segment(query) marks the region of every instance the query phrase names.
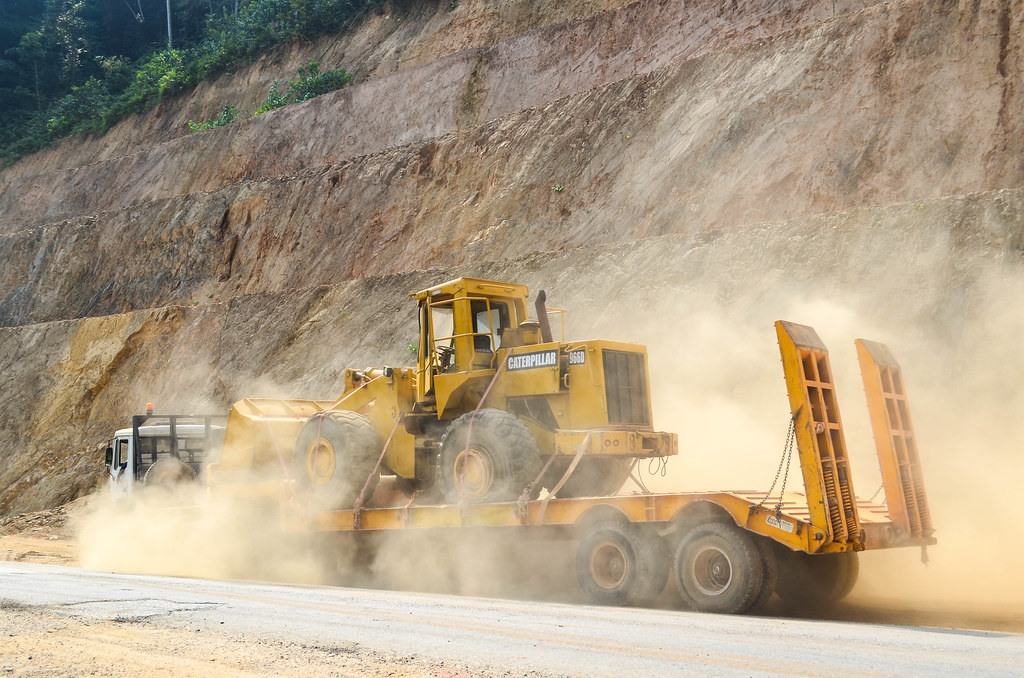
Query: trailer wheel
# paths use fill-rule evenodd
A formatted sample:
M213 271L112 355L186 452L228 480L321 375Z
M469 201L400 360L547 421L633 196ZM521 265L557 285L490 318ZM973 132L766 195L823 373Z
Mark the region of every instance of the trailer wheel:
M572 498L590 496L606 496L616 493L622 486L628 477L632 459L624 458L601 458L583 457L570 477L559 491L558 496L562 498ZM550 489L561 479L571 462L571 458L554 464L545 475L544 486Z
M373 473L381 448L379 438L369 421L362 415L349 411L333 411L311 417L302 428L296 442L292 472L299 484L311 490L314 504L323 509L330 510L352 507L369 476L373 474L367 489L367 498L372 492L380 475Z
M537 443L528 428L514 414L494 409L483 409L475 413L464 414L452 422L442 438L440 446L440 478L445 500L452 504L461 502L504 501L517 499L526 485L533 483L542 466ZM535 498L540 491L534 487L530 498Z
M849 594L856 583L859 572L859 561L856 552L812 555L793 551L779 545L776 549L779 565L778 582L775 590L786 604L798 610L813 612L821 610L837 602Z
M636 605L648 605L654 602L665 589L669 578L671 555L667 542L651 527L641 528L641 553L645 571L648 572L633 602Z
M775 592L778 579L778 564L774 548L771 541L763 537L755 537L754 540L760 556L762 565L762 584L757 596L749 609L755 611L761 610Z
M652 531L643 530L629 523L613 522L601 522L591 527L582 538L577 551L576 564L577 578L584 593L591 602L604 605L645 605L651 603L664 590L668 577L668 552L663 539Z
M675 555L674 568L679 591L686 602L697 612L738 613L748 610L757 600L762 590L764 567L760 553L752 538L740 528L730 523L713 522L699 525L682 538Z
M837 586L836 591L836 601L841 600L847 596L853 589L856 584L859 577L859 557L857 553L847 553L844 558L845 562L844 571L840 578L840 582Z

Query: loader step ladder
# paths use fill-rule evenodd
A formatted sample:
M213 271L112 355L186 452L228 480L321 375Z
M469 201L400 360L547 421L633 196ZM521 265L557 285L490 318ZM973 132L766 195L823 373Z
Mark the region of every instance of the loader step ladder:
M777 321L776 326L791 409L794 414L796 438L812 525L822 531L818 550L830 544L850 545L859 550L863 545L845 439L827 350L813 328L785 321Z
M890 519L905 530L910 536L928 538L934 531L925 492L924 481L900 366L884 344L857 338L856 344L872 427Z

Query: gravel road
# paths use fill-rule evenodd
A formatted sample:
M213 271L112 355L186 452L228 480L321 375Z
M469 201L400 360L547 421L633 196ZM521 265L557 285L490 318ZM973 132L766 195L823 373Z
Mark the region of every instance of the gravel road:
M1006 633L701 614L670 611L608 608L331 587L293 586L100 573L75 568L23 563L0 563L0 655L5 675L173 675L510 676L851 675L1003 676L1015 674L1024 663L1024 636Z

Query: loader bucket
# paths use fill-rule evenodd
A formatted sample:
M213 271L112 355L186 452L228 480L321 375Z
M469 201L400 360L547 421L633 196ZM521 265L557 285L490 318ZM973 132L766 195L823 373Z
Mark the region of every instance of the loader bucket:
M225 438L218 467L218 473L246 471L255 471L265 467L271 467L279 472L286 471L294 455L295 444L302 427L310 417L328 409L333 403L326 401L254 398L238 401L229 412Z
M923 477L914 430L910 416L901 368L886 346L880 343L857 338L856 344L883 484L890 519L910 536L919 539L928 539L934 531L926 497Z
M813 328L785 321L777 321L776 326L789 398L794 419L795 433L812 525L825 533L819 548L831 543L850 544L859 550L863 545L847 449L827 349Z

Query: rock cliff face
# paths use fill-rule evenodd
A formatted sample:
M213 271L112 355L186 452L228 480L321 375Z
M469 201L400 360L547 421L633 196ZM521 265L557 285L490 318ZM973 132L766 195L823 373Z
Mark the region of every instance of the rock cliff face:
M597 333L651 344L657 425L680 432L692 448L747 446L748 441L706 430L709 402L742 392L752 397L747 423L769 436L762 465L726 469L723 484L763 485L776 462L776 425L787 416L769 323L787 315L846 341L860 331L908 348L907 368L944 409L961 397L998 398L999 407L1020 402L1009 373L1024 362L982 328L1024 328L1020 301L1024 231L1021 2L751 0L747 2L463 0L398 4L316 44L293 44L117 126L102 138L70 139L0 173L0 359L5 396L0 405L0 512L44 507L73 498L96 483L102 460L90 450L150 400L162 410L225 411L237 398L254 395L332 396L345 366L409 363L416 318L405 294L459 274L520 280L570 310L570 335ZM210 118L225 103L252 110L274 79L286 80L311 59L355 73L354 86L208 132L189 134L186 120Z

